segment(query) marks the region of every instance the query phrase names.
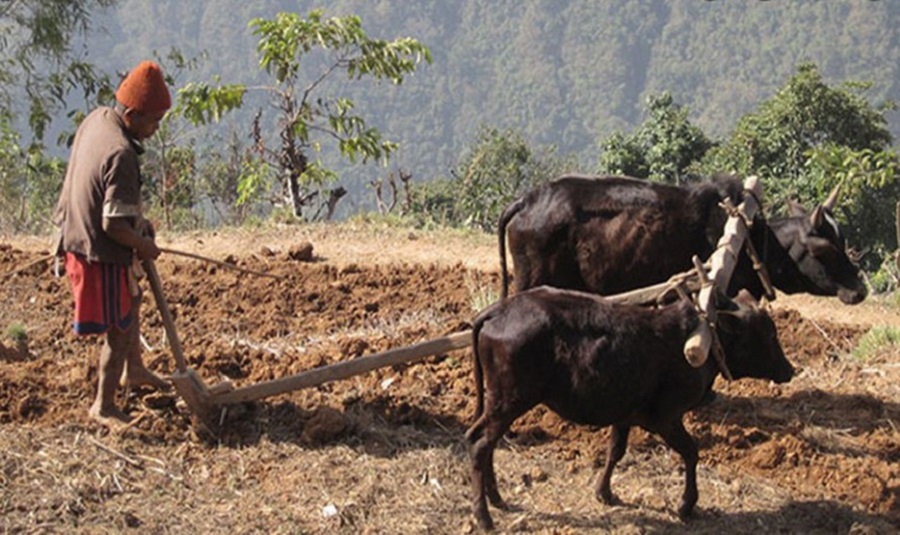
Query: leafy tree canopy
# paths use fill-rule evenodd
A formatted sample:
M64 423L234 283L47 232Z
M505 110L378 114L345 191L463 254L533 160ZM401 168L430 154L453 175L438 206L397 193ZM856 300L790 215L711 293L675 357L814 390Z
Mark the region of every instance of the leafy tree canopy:
M805 199L817 199L835 183L830 180L815 184L801 178L808 173L807 162L812 150L835 146L857 151L868 150L878 152L889 147L893 139L886 127L884 112L893 105L889 103L879 110L875 108L861 95L869 85L857 82L848 82L837 88L830 87L823 81L816 65L807 63L798 67L797 72L773 97L763 102L756 111L742 116L727 142L709 152L702 165L707 169L735 171L741 174L758 174L766 185L767 194L779 199L794 197Z
M756 111L743 116L727 141L710 151L698 167L708 172L735 171L743 175L756 174L763 180L768 206L778 209L787 206L787 200L796 199L808 204L822 201L833 187L841 186L838 216L851 244L863 249L882 251L896 248L894 226L886 223L894 219L894 203L900 191L896 182L898 161L895 153L889 149L892 142L884 114L895 106L890 102L876 108L863 96L869 84L857 82L847 82L836 88L825 84L815 64L807 63L798 67L797 72L773 97L763 102Z
M677 184L685 180L688 168L692 163L701 159L713 144L699 128L689 122L687 108L674 103L672 96L667 92L651 96L647 98L647 119L631 136L617 132L601 142L600 173L621 174L663 182Z
M351 81L369 77L379 80L386 79L397 85L423 61L432 62L430 50L413 38L405 37L390 41L370 38L362 28L361 19L356 16L324 18L321 10L312 10L305 19L294 13L280 13L273 19L256 18L249 24L259 39L257 50L260 55L260 66L273 79L272 84L253 88L242 84L212 86L202 83L189 84L179 92L177 110L196 124L217 120L222 114L242 105L245 94L252 90L262 91L271 97L271 106L277 112L279 128L277 141L263 134L259 113L254 124L254 136L260 157L271 163L296 216L301 217L303 210L319 192L321 187L337 178L334 173L313 156L321 150L323 141L333 141L342 156L352 161L386 160L397 147L395 143L385 139L376 128L368 126L364 118L354 112L354 101L345 97L322 96L320 90L324 81L343 71ZM244 187L245 199L257 189ZM324 54L312 58L316 49Z
M486 230L494 229L502 211L509 202L537 184L554 178L562 172L574 166L574 160L557 157L553 146L535 150L526 142L521 133L511 130L504 131L482 124L472 148L463 155L454 173L456 184L456 214L461 223Z
M93 11L114 5L117 0L17 0L0 2L0 97L5 102L4 107L17 113L27 111L29 125L37 142L42 141L49 123L65 108L66 98L72 91L80 90L85 100L110 97L113 90L107 76L101 73L72 49L73 37L89 33ZM25 102L26 110L19 110L20 102Z

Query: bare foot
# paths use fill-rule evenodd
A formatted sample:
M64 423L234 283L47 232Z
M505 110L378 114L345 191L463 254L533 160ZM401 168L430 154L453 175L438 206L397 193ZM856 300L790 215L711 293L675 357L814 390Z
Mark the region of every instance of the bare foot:
M90 418L103 425L111 429L117 429L128 425L131 421L131 417L119 409L114 407L105 409L101 409L98 405L94 404L89 410L88 414Z
M132 388L150 387L158 390L165 391L169 390L171 387L170 383L163 379L146 368L140 368L138 369L126 370L123 374L120 384L127 387Z

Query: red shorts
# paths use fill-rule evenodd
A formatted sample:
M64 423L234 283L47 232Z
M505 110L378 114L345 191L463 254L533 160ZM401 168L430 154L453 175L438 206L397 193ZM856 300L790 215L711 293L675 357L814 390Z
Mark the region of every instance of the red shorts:
M132 297L129 291L127 266L107 263L89 262L82 256L67 252L65 259L65 267L75 301L75 316L73 326L76 334L82 335L106 333L113 325L123 331L129 328L133 320L132 307Z

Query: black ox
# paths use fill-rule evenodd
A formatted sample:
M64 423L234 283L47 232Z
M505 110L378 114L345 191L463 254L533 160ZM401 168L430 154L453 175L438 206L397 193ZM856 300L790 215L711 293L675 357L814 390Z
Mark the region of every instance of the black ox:
M510 204L501 215L498 227L502 276L502 296L507 296L509 286L505 249L507 232L517 292L544 284L608 295L664 282L673 275L691 269L693 255L708 259L722 234L727 215L718 204L727 197L736 205L741 202L743 185L736 177L720 177L715 181L679 187L626 177L565 176L538 187ZM773 285L782 292L837 296L846 304L860 303L868 293L856 267L847 255L845 241L833 216L836 192L809 214L800 205L792 205L792 217L769 219L765 225L760 216L753 224L751 240L766 267ZM746 254L741 254L726 294L734 296L738 288L746 288L758 299L764 290Z
M493 528L486 501L497 507L506 508L498 489L493 463L494 447L515 420L541 402L561 416L576 423L613 427L604 472L594 492L597 498L611 504L614 499L609 485L615 464L624 456L630 428L636 425L658 434L685 460L685 488L679 510L681 517L690 515L698 499L696 483L697 446L682 424L683 413L698 405L719 371L713 359L695 369L683 357L683 345L700 320L695 309L686 299L659 309L615 304L595 294L541 287L518 293L491 306L476 318L472 327L478 402L476 420L466 434L470 456L474 514L483 529ZM754 377L786 382L794 373L779 344L774 323L746 291L740 291L735 301L720 302L716 328L733 378Z

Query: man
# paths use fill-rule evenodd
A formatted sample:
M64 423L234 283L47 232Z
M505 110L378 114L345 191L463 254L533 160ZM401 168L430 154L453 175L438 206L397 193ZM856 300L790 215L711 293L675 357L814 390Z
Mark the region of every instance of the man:
M155 133L162 118L171 105L171 98L159 65L150 61L143 61L128 74L117 90L115 107L99 107L86 117L76 132L54 221L62 229L57 254L65 256L65 266L75 301L74 331L79 335L105 334L106 338L100 353L96 398L89 410L90 417L109 427L128 422L131 418L115 406L115 394L119 383L130 387L147 386L163 389L169 386L164 380L146 368L142 360L139 329L141 296L132 269L135 254L141 260L157 258L161 253L154 240L152 228L142 215L139 158L143 151L140 142Z

